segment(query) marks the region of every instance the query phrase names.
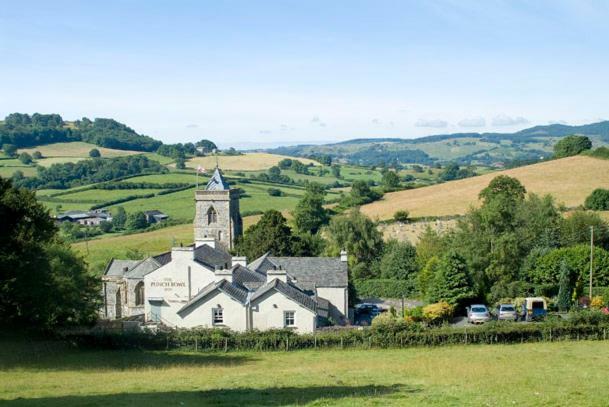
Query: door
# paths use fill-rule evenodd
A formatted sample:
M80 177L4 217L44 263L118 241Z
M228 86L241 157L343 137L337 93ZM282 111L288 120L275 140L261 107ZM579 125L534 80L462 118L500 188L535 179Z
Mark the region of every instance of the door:
M151 321L156 322L160 322L161 320L161 303L159 302L151 302L150 305L150 317Z

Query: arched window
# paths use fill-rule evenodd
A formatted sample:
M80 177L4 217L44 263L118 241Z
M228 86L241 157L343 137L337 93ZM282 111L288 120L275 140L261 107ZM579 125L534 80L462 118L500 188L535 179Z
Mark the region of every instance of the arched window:
M217 214L216 210L212 207L210 207L207 212L208 225L209 224L216 223L217 221Z
M144 305L144 285L143 281L141 281L136 284L134 291L135 293L135 304L136 306L140 306Z
M222 231L218 231L218 241L222 241Z

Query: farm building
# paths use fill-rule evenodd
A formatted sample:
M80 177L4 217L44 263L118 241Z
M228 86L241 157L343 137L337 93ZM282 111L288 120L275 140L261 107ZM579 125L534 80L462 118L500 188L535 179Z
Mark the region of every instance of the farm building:
M313 332L320 323L330 320L340 323L346 322L348 311L347 255L343 252L338 258L296 257L277 257L267 254L250 262L244 257L232 256L228 251L233 248L235 239L242 233L241 218L239 212L239 195L227 183L217 167L205 190L195 190L196 205L194 226L195 244L185 247L174 247L168 252L139 261L113 259L107 266L103 276L104 304L101 316L108 319L132 318L139 315L145 324L187 328L198 327L223 327L237 331L260 330L289 327L301 332Z
M75 210L65 212L59 215L55 218L58 223L68 222L77 223L84 226L98 226L101 222L108 221L108 222L112 221L112 216L108 212L104 210L86 211L79 211Z

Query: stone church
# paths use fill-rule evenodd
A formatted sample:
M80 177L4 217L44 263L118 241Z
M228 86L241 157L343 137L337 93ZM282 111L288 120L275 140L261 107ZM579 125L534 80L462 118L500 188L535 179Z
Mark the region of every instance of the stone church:
M268 253L250 262L244 257L230 255L236 239L242 232L242 221L239 209L239 193L228 184L220 169L216 168L205 189L195 191L194 245L184 247L174 247L168 252L142 260L127 260L111 259L102 277L104 303L100 315L106 319L134 319L148 325L161 325L186 328L199 327L222 327L237 331L292 328L300 332L312 332L321 324L335 323L342 324L348 320L348 277L347 256L344 251L339 258L309 257L276 257Z

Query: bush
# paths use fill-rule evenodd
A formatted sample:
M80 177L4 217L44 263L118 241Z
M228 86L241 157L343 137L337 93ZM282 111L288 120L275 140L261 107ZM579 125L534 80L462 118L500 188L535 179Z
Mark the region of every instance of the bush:
M406 210L399 210L395 212L393 217L396 222L408 223L407 222L409 221L409 212Z
M422 309L423 317L424 321L431 325L437 325L449 320L452 316L455 308L445 301L442 301L437 303L427 305Z
M266 190L268 191L269 196L278 197L280 197L284 195L283 191L279 189L275 188L270 188Z
M593 296L590 304L591 308L595 309L599 309L603 308L606 304L606 302L602 296Z
M383 298L401 298L410 294L412 290L412 283L408 281L389 279L366 279L364 280L355 280L353 282L358 298L365 298L374 297Z
M592 143L588 137L584 136L579 136L574 135L565 137L558 142L554 147L554 156L557 158L562 158L571 156L579 154L584 151L591 149Z
M101 154L99 150L95 148L92 148L89 153L89 157L93 158L97 158L101 157Z
M600 188L593 191L586 199L584 205L586 209L595 210L599 210L603 211L605 210L609 210L609 190Z
M22 152L24 153L19 154L18 159L20 162L26 165L28 165L32 163L32 158L28 153Z

